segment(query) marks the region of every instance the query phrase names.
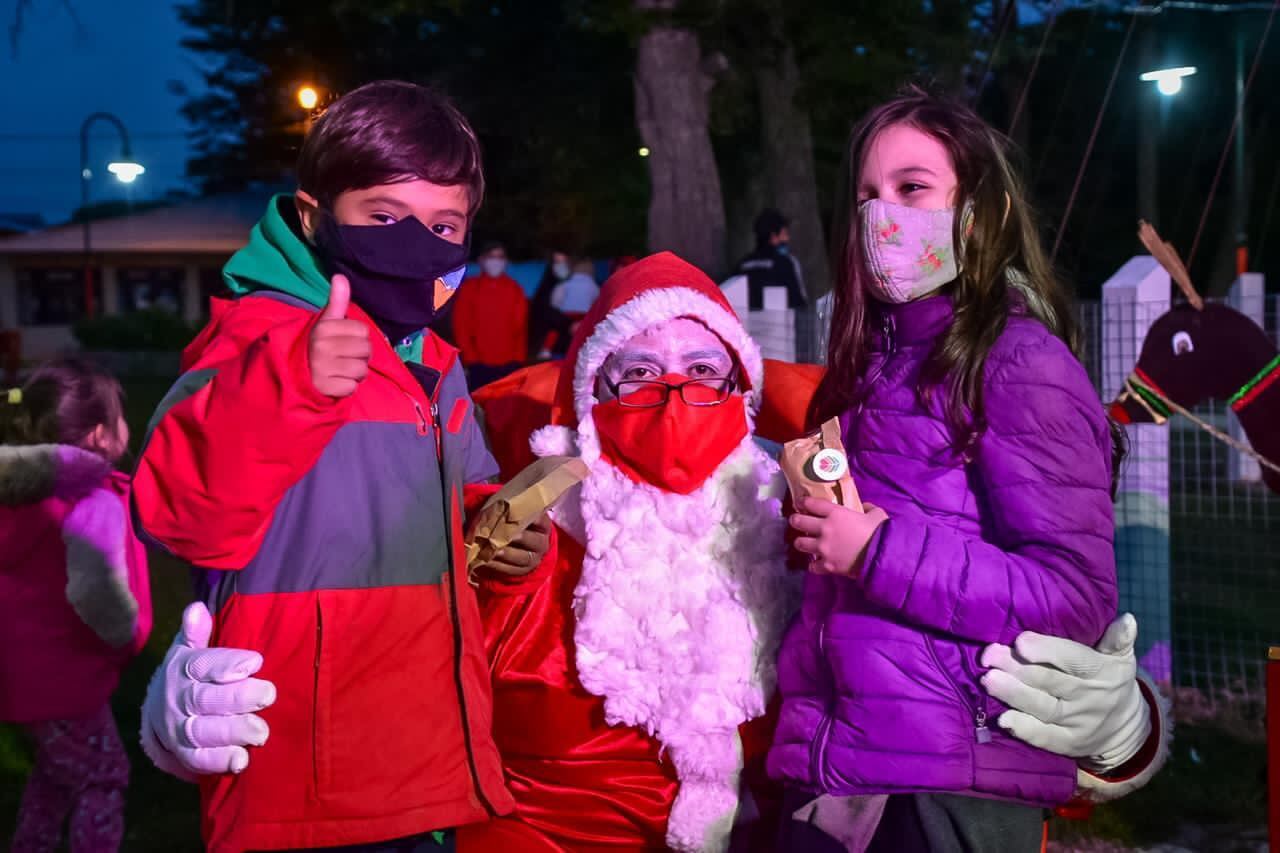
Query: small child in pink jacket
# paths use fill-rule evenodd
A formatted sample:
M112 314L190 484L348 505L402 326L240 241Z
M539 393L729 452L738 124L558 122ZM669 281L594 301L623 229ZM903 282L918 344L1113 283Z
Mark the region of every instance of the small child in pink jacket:
M152 624L145 550L133 533L128 510L129 479L112 468L128 446L121 387L113 377L79 360L63 360L39 368L22 388L0 391L0 721L19 723L36 742L35 765L25 790L12 843L12 851L51 850L57 847L69 814L71 851L115 851L121 844L129 767L108 702L123 668L144 644Z

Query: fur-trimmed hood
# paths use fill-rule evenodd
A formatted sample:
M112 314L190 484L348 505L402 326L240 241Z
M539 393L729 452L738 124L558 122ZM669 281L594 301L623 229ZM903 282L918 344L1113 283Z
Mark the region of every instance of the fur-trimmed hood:
M112 472L111 464L97 454L69 445L43 444L39 445L0 445L0 506L18 506L35 503L54 497L71 500L82 497L101 484Z

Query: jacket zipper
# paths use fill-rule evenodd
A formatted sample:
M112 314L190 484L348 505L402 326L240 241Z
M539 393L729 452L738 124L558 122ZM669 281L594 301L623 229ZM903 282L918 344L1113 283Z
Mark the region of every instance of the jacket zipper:
M320 790L320 748L319 743L320 737L320 696L321 662L323 643L323 624L321 604L317 596L316 605L316 616L317 620L313 683L313 733L312 740L313 762L313 779L318 796Z
M973 683L980 683L980 676L970 668L967 659L962 651L962 666L970 680L971 693L967 694L971 696L975 710L975 732L976 742L980 744L990 743L992 739L992 733L987 725L988 717L987 711L988 697L978 688L973 688Z
M453 555L451 548L450 558L451 564L447 576L451 608L453 613L454 655L454 676L468 764L477 798L490 815L497 815L498 811L489 799L483 789L473 747L462 669L464 647L460 609L458 601L456 571L452 565ZM451 524L450 517L455 510L446 477L443 443L443 430L438 418L438 405L434 397L430 403L431 422L428 426L421 405L414 399L415 411L419 419L419 433L425 436L429 430L434 432L443 502L446 511L445 524ZM447 367L441 376L441 384L447 372ZM460 543L453 543L455 549Z
M429 422L418 400L406 393L412 403L417 419L417 429L419 436L425 436L429 434L430 428L430 424L434 422L434 418ZM433 407L433 416L434 414L434 405Z
M825 649L825 635L830 612L829 608L819 621L818 632L819 655L822 659L821 665L826 669L831 694L827 699L823 714L815 733L810 752L810 777L825 791L830 791L830 787L827 783L826 762L825 758L828 739L835 711L835 679ZM885 353L875 371L868 379L866 385L867 392L879 378L896 347L894 322L892 316L886 314L882 319L882 328L886 341ZM860 412L866 396L865 392L857 406Z
M451 564L447 573L450 602L453 612L454 654L454 675L468 764L477 798L491 816L498 815L497 810L484 792L480 779L474 753L462 676L463 638L454 571L452 564L453 554L449 553ZM425 436L434 432L442 495L442 506L446 508L445 524L449 524L453 508L445 473L442 427L439 422L438 405L433 394L430 399L430 421L414 395L404 392L414 406L419 436ZM436 387L436 395L458 356L452 353L440 368L440 381Z
M984 701L980 695L961 688L947 668L943 666L937 651L933 637L926 637L928 648L935 665L951 685L956 695L973 714L975 742L979 744L989 743L992 739L992 734L987 725L988 718ZM882 328L886 341L886 355L871 382L879 378L891 355L896 351L896 324L892 316L886 312L882 319ZM966 674L973 676L965 665Z
M942 663L936 649L934 637L927 636L926 641L930 654L937 668L952 686L954 692L964 705L972 712L974 723L974 730L975 742L979 744L991 743L992 735L987 725L987 714L985 708L985 703L980 696L967 690L961 688L950 672Z
M440 428L438 406L433 400L430 406L431 423L436 426L435 435L437 454L443 467L443 454L442 431Z
M462 672L463 644L460 609L458 605L457 590L457 579L452 568L448 574L448 579L454 626L454 667L455 682L459 700L460 718L462 726L469 768L472 776L477 797L485 809L492 815L498 815L497 810L484 792L480 778L473 747Z
M891 315L885 314L882 319L881 328L885 341L885 349L882 357L874 372L866 379L864 392L858 396L857 410L860 414L870 390L879 379L892 355L896 352L896 325Z
M825 669L828 679L829 694L825 700L823 714L815 733L810 752L810 776L823 792L829 792L831 787L827 784L826 761L826 752L835 709L835 691L834 676L825 650L826 614L819 624L818 640L819 654L822 660L820 665Z
M835 677L825 650L825 635L830 612L829 607L819 622L818 631L819 655L822 659L821 664L826 670L830 689L822 717L816 730L810 753L810 766L811 778L825 791L831 791L827 783L826 764L826 749L835 711ZM894 322L891 316L887 314L883 317L882 328L886 338L886 352L875 372L867 382L867 391L878 380L886 365L890 355L895 351ZM859 413L867 396L864 392L858 404Z
M887 344L886 351L891 353L896 351L896 324L892 315L886 313L882 319L882 330L885 335Z

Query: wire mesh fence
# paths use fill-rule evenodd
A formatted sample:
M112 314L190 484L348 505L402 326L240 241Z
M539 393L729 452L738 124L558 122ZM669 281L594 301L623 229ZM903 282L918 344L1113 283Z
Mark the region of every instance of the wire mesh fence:
M1280 496L1260 482L1258 466L1189 420L1175 415L1166 425L1129 426L1130 454L1125 464L1116 507L1118 566L1122 607L1138 615L1140 630L1139 652L1143 665L1159 680L1170 683L1182 718L1229 715L1259 726L1264 664L1268 645L1280 645ZM1088 301L1078 304L1082 361L1103 402L1113 400L1138 359L1146 331L1170 306L1167 297L1153 303ZM795 359L823 362L831 313L829 296L808 309L809 346L803 346L804 328L796 323ZM1213 401L1195 407L1192 414L1223 431L1248 440L1225 401ZM1250 313L1275 343L1280 343L1280 296L1270 295ZM791 328L758 323L759 332L774 335L773 347L783 353Z
M1161 628L1160 620L1142 619L1143 614L1167 612L1169 667L1149 645L1144 663L1172 682L1181 715L1234 715L1259 725L1266 647L1280 643L1280 497L1261 482L1258 466L1189 419L1174 415L1165 426L1130 426L1131 451L1125 477L1144 481L1146 490L1160 496L1159 480L1167 478L1167 540L1150 520L1132 518L1150 509L1117 503L1118 552L1123 604L1139 613L1142 632ZM1118 349L1138 355L1142 333L1156 318L1117 317L1099 302L1079 306L1084 339L1083 361L1105 401L1117 390L1115 380L1098 369L1107 335L1129 336ZM1204 402L1191 410L1197 418L1245 441L1249 439L1225 400ZM1280 323L1280 297L1267 297L1261 316L1254 316L1275 344Z

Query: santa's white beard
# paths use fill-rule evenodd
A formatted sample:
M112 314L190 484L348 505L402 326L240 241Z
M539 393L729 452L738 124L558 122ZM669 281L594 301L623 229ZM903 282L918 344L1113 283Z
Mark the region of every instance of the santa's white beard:
M583 540L586 553L574 599L577 670L586 690L603 698L607 723L641 727L659 740L675 766L681 785L669 822L667 842L677 850L724 850L736 813L742 757L738 726L763 714L776 683L776 650L798 599L798 581L787 576L776 464L749 437L727 458L704 486L685 496L636 482L601 457L590 418L578 428L577 443L591 474L557 511L557 521Z

